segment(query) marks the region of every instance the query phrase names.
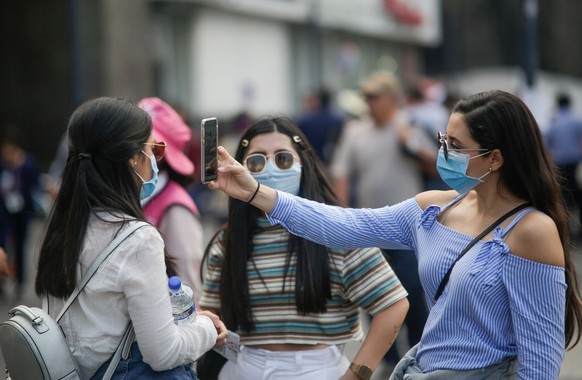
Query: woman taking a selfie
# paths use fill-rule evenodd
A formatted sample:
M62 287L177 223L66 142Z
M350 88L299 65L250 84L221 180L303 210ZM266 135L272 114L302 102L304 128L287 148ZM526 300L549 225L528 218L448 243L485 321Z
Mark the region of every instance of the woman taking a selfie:
M145 221L139 200L151 195L157 181L157 161L164 156L165 144L153 140L151 119L145 111L125 99L99 98L83 103L71 116L68 127L69 154L59 192L49 219L46 234L40 252L35 290L54 319L86 270L107 244L128 227L130 221ZM109 360L119 344L129 321L133 323L136 339L128 359L119 361L114 378L135 379L165 378L192 379L197 378L188 365L226 337L224 326L214 314L200 311L192 324L174 325L168 289L168 274L175 274L172 260L165 255L162 238L154 227L148 225L137 230L119 245L101 266L61 320L60 325L84 378L102 379Z
M402 379L409 374L416 379L470 379L517 378L525 380L558 378L565 348L575 346L581 340L582 306L574 266L569 254L568 217L561 194L556 169L546 151L536 121L527 107L518 97L502 91L491 91L470 96L457 103L450 118L446 135L441 136L437 167L442 178L454 190L425 192L397 205L376 209L344 209L304 199L262 185L222 148L218 181L208 185L213 189L220 189L235 198L248 201L266 213L271 223L283 225L293 233L324 245L349 249L357 247L406 248L414 250L419 262L419 274L431 310L420 342L398 364L391 379ZM515 213L502 220L511 210Z

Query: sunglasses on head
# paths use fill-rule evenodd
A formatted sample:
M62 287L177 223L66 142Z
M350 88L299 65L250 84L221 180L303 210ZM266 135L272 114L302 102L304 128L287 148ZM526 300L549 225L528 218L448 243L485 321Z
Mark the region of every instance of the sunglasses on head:
M166 149L166 144L163 140L159 142L149 143L144 143L144 145L148 145L151 146L152 152L156 160L159 161L164 157Z
M259 153L255 153L248 156L247 157L244 162L244 166L252 173L259 173L265 170L267 163L268 158L265 154ZM287 151L281 151L274 154L274 162L277 167L282 170L286 170L291 168L295 161L295 156L293 152Z
M445 160L448 160L449 152L450 151L456 152L461 151L480 151L485 152L489 151L489 149L485 149L475 148L470 149L450 148L449 150L447 139L447 134L445 133L437 132L437 140L441 149L443 150Z

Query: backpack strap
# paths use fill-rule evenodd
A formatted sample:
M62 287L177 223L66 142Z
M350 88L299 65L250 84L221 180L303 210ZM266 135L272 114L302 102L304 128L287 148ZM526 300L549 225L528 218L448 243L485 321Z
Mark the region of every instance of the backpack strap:
M95 274L101 265L122 242L139 229L150 224L138 221L130 221L129 226L112 241L108 244L90 266L83 277L78 283L75 289L67 301L56 319L57 324L82 291L87 284ZM126 357L135 336L132 323L130 320L128 325L104 375L102 380L111 380L118 363L123 356ZM47 307L48 305L48 296L47 298Z
M127 359L131 345L135 338L135 334L133 328L132 322L130 321L114 354L113 355L105 373L102 378L102 380L110 380L112 377L119 362L122 358Z
M132 221L129 226L112 241L110 242L93 262L88 269L83 277L78 283L75 289L68 299L63 308L55 320L58 323L63 316L85 287L97 271L101 265L120 244L132 234L139 229L150 224L143 222L138 222Z

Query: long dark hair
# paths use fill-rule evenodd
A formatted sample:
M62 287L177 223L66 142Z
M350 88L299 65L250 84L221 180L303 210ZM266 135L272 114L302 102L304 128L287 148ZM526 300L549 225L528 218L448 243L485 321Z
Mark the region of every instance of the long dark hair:
M580 297L575 268L570 256L569 215L560 188L558 170L545 148L537 122L528 108L518 97L504 91L491 91L476 94L461 100L455 106L452 111L463 114L472 137L485 149L499 149L503 153L504 163L500 170L501 185L506 187L513 194L532 203L534 207L551 217L557 226L564 253L567 289L566 294L566 346L574 347L580 340L582 332L582 301Z
M252 260L253 236L256 232L256 219L263 214L259 209L244 202L231 198L229 202L229 222L224 228L225 255L221 275L220 288L221 311L226 325L232 329L241 328L250 332L254 326L248 286L247 263ZM301 314L326 312L326 300L331 297L330 271L330 262L328 248L302 238L289 234L288 252L284 273L289 274L289 266L294 256L296 264L295 293L296 310ZM247 152L248 143L258 135L276 132L289 136L295 145L302 167L299 195L305 198L329 204L337 205L338 201L311 146L304 135L292 121L284 117L264 117L249 127L242 137L235 156L236 161L242 162ZM206 255L213 244L212 240L206 250Z
M76 268L83 246L90 216L96 210L104 210L120 217L122 225L127 217L144 221L139 198L140 188L136 184L135 175L129 165L130 158L141 151L152 131L151 120L147 113L128 100L102 97L85 102L74 111L70 118L67 131L69 150L67 162L63 173L62 184L50 214L45 236L40 251L35 289L38 296L48 294L62 298L69 296L77 285ZM166 261L169 274L175 272L169 257Z

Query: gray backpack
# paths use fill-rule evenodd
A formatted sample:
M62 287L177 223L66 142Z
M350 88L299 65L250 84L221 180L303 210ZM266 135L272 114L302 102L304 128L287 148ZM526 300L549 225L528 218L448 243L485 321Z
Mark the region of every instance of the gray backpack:
M73 356L70 351L58 322L73 303L100 266L123 241L138 229L148 224L142 222L131 222L130 226L117 236L100 254L91 265L67 301L56 319L52 319L48 313L39 308L20 305L10 310L8 320L0 324L0 346L6 365L7 379L16 380L80 380L80 372ZM110 379L119 361L122 357L126 358L134 338L133 329L130 322L103 378Z

